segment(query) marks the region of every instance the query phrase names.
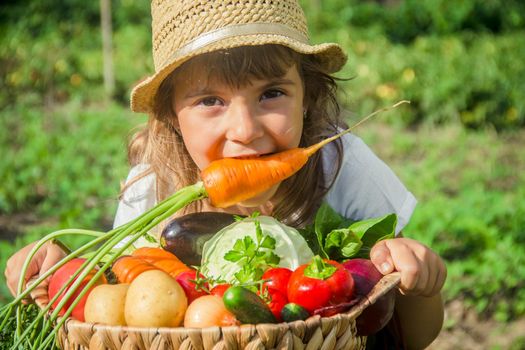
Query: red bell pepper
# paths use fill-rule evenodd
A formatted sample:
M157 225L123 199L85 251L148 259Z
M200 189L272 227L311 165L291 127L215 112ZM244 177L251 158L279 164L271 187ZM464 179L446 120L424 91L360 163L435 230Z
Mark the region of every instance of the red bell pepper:
M346 270L342 264L332 260L323 260L320 256L315 256L310 264L301 265L291 275L288 285L288 301L302 306L311 313L320 308L347 302L352 298L354 289L354 282L350 273Z

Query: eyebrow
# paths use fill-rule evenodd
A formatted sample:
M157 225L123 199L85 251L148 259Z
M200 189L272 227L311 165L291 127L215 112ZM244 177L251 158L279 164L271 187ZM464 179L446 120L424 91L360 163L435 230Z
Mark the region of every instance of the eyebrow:
M207 95L216 95L217 93L218 92L213 90L206 87L203 88L195 90L193 90L187 93L184 97L184 99L194 98L197 97Z
M193 90L188 92L183 98L185 99L189 99L201 96L212 95L217 95L218 93L217 91L210 88L206 86L199 89ZM279 78L275 78L262 85L259 89L262 90L278 85L292 85L296 84L291 80L289 79Z
M276 78L272 80L271 80L267 83L261 86L261 90L263 90L276 85L293 85L295 84L292 80L283 78Z

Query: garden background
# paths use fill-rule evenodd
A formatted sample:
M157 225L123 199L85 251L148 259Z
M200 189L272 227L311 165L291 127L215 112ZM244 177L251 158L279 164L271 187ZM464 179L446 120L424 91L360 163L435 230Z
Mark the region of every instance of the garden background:
M396 172L420 202L404 235L421 240L439 252L447 262L449 274L444 290L448 310L444 329L432 349L525 349L525 2L520 0L376 0L303 0L314 42L331 41L341 43L349 55L348 65L338 76L351 79L343 82L341 92L345 115L350 123L378 108L406 98L412 103L375 118L356 131ZM0 270L4 270L7 258L17 249L49 232L60 228L73 227L107 230L111 227L121 182L127 174L126 144L135 127L145 121L145 115L133 115L128 108L130 87L153 70L150 49L149 1L111 0L115 86L110 97L104 87L100 5L99 1L66 0L4 1L0 7ZM2 273L0 280L0 306L10 298Z

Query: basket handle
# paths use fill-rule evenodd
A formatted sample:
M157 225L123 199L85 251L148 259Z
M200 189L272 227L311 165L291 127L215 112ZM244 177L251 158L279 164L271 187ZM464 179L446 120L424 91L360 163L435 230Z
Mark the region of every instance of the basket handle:
M359 303L348 312L349 315L356 318L362 313L364 309L373 304L380 298L394 288L400 283L401 277L400 272L394 272L384 276L374 287L367 296L362 299Z

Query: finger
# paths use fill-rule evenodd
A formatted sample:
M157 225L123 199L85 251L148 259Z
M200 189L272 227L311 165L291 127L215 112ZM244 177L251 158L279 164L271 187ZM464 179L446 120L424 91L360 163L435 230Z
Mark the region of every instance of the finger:
M434 266L432 264L434 253L427 248L426 246L418 244L418 245L411 247L412 251L418 263L419 267L417 282L410 292L413 295L419 295L424 294L427 289L435 284L434 275L432 271L434 271Z
M6 277L7 286L9 291L12 295L15 298L18 294L18 286L20 273L13 273L10 268L7 268L5 273ZM31 301L30 298L27 298L22 300L23 303L26 304Z
M436 257L436 261L434 265L439 267L436 270L434 282L426 292L425 290L425 296L432 296L440 292L443 287L444 283L446 280L447 272L446 267L442 260L437 256Z
M41 276L50 269L67 254L56 244L50 243L47 247L45 257L42 262L39 271L39 277ZM48 276L47 278L40 282L40 284L33 289L30 294L33 299L37 304L46 303L48 302L48 287L51 276ZM37 278L35 276L32 280L32 282L36 282Z
M401 273L400 289L403 294L410 294L413 289L417 287L420 271L421 273L421 267L419 261L412 250L405 242L400 239L395 239L397 240L388 243L394 263L395 269Z
M385 239L375 244L372 248L370 254L370 258L373 263L380 272L384 275L388 274L394 271L394 262L393 262L390 250L387 245Z
M430 282L429 282L431 278L430 275L430 270L429 272L430 267L422 261L418 259L419 265L419 272L417 276L417 282L410 292L410 294L415 295L420 295L424 294L426 289L428 289L429 285L429 283L434 286L434 279Z
M18 287L20 282L23 263L17 258L14 259L8 261L7 266L5 273L7 284L9 290L13 296L18 296ZM30 264L28 267L26 275L30 276L32 272L33 266ZM26 282L29 278L24 278L22 288L25 288Z
M47 249L46 255L42 262L39 270L41 275L50 269L56 264L64 257L66 256L66 254L58 245L51 243L47 248Z
M33 289L30 294L32 299L33 299L38 306L43 306L48 304L49 300L47 287L47 283L41 283ZM28 286L29 286L35 282L36 282L37 278L36 277L28 281Z
M22 287L25 288L27 281L31 278L37 275L40 268L40 264L45 255L45 249L39 249L28 264L25 276L22 277L22 270L26 260L35 243L33 243L26 246L12 256L8 261L6 265L5 275L9 291L15 296L18 294L18 286L20 283L21 278L22 280Z
M12 278L6 277L8 290L9 290L12 295L12 296L16 296L16 287L13 285L15 285L11 279Z

